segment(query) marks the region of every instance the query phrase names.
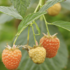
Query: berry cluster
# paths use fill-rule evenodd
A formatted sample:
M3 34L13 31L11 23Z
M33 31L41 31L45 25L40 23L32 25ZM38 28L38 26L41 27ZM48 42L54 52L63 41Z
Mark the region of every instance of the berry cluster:
M40 45L39 46L35 46L29 50L29 55L32 60L34 63L39 64L43 63L45 60L45 58L51 58L55 57L57 53L60 46L60 41L59 40L56 36L56 34L55 34L51 36L52 35L49 36L45 34L44 35L40 40Z
M57 53L60 46L60 42L58 38L57 39L56 34L52 35L47 34L49 35L44 34L44 36L40 39L40 43L39 46L37 42L36 46L32 47L28 46L28 44L23 46L22 47L26 50L28 51L29 56L32 60L34 63L39 64L43 63L45 60L45 58L51 58L55 57ZM22 54L18 47L15 45L12 46L14 47L10 47L8 44L7 46L3 51L2 56L2 60L6 68L12 70L17 69L21 60ZM57 15L60 11L61 7L60 3L58 3L54 5L48 9L48 14L53 16ZM33 35L35 35L34 32L33 30ZM28 39L29 41L29 37L28 35ZM16 43L16 38L15 41Z
M29 56L32 60L34 63L39 64L43 63L45 60L45 58L54 58L52 57L56 56L57 52L59 48L60 42L58 38L55 36L57 35L49 36L45 34L44 35L40 40L40 45L37 44L37 45L33 47L27 46L29 45L24 46L24 50L25 48L28 52ZM12 49L8 44L6 48L6 49L3 50L2 56L2 60L6 68L11 70L16 69L17 69L21 60L22 54L20 50L14 45L13 45Z

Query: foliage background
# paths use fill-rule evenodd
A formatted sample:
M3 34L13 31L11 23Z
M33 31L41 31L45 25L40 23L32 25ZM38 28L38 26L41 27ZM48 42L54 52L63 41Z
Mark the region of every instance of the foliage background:
M7 44L5 43L9 43L11 46L15 35L17 31L17 28L19 24L21 21L22 20L14 19L14 18L4 14L0 13L0 69L3 70L7 70L4 66L2 62L1 56L2 52L2 50L3 50L5 45ZM47 14L45 15L47 20L49 21L47 22L59 21L60 20L69 21L70 23L70 7L69 9L70 1L69 0L65 1L67 2L61 3L62 7L62 9L59 15L58 15L54 17L52 17ZM62 35L67 46L68 52L68 62L67 65L61 70L70 70L70 32L66 30L59 27L58 28L58 29ZM31 0L30 6L28 8L26 15L33 12L38 2L38 0ZM11 6L11 4L9 0L0 0L0 5L3 6Z

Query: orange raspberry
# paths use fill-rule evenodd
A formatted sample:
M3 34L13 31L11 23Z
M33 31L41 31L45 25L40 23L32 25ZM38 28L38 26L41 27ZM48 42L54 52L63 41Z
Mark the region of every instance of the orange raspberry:
M49 58L54 58L52 57L56 56L58 50L60 46L60 42L58 38L55 36L49 36L47 35L43 37L40 39L40 43L46 50L46 54L47 52L46 57Z
M20 50L16 48L15 49L13 48L9 49L7 48L3 50L2 56L2 60L6 68L11 70L16 69L17 69L17 68L19 65L22 55Z

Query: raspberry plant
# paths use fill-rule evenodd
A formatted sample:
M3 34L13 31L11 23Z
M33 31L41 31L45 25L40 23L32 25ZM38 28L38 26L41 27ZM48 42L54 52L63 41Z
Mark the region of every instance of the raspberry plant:
M60 49L59 49L57 54L56 57L55 57L51 59L46 58L46 59L43 64L39 65L33 63L29 57L27 56L28 54L27 52L23 50L23 51L21 50L23 54L21 55L23 56L18 68L20 70L24 69L25 70L52 70L50 69L55 70L59 70L60 68L60 70L66 65L68 54L67 56L67 52L65 44L62 42L63 40L60 33L59 32L56 27L54 27L57 26L63 28L67 30L70 30L69 25L70 27L70 22L60 21L56 21L51 23L47 22L45 15L46 13L47 15L47 13L46 9L47 11L50 7L59 2L62 2L66 0L39 0L39 2L34 12L34 13L29 14L26 16L25 14L27 10L28 5L29 7L30 1L31 0L11 0L11 2L13 6L9 7L0 6L0 11L8 15L12 16L17 19L21 19L22 20L18 27L18 31L14 40L13 44L19 45L28 51L29 51L30 47L26 47L25 45L29 46L28 45L34 46L32 45L38 45L36 44L37 40L39 43L39 41L43 35L41 34L43 33L47 33L49 37L50 35L51 37L51 33L52 34L58 33L58 37L60 40L60 47L61 45ZM50 25L52 26L49 26L48 28L48 25ZM52 25L56 25L54 26L53 27ZM64 55L65 50L66 52ZM32 33L33 31L33 35ZM34 40L33 38L34 36ZM47 52L46 53L47 55Z

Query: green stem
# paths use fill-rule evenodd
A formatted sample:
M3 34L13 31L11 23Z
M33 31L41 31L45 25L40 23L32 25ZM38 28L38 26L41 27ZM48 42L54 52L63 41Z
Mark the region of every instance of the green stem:
M22 32L27 26L26 26L22 29L21 30L19 33L19 36Z
M48 24L44 15L43 16L46 26L49 37L50 35L48 27Z
M33 21L36 26L36 28L38 32L39 33L34 35L40 35L40 30L36 22L34 21Z
M46 2L44 1L46 0L40 0L39 2L41 8L44 4Z
M45 2L45 0L39 0L39 2L34 12L35 14L39 8L39 7L43 7L42 6Z
M40 6L39 4L38 4L34 12L35 13L36 13Z
M15 44L19 35L17 35L15 39L13 44Z
M18 38L21 33L27 26L18 33L17 34L13 44L15 44Z
M34 39L36 45L36 41L35 34L33 26L32 25L32 28Z
M48 27L48 24L44 15L43 16L46 26L49 37L50 35ZM40 0L40 9L42 7L45 2L45 0Z
M48 25L54 25L52 23L48 23Z
M27 42L27 46L29 43L29 38L30 28L30 24L28 27L28 31Z

